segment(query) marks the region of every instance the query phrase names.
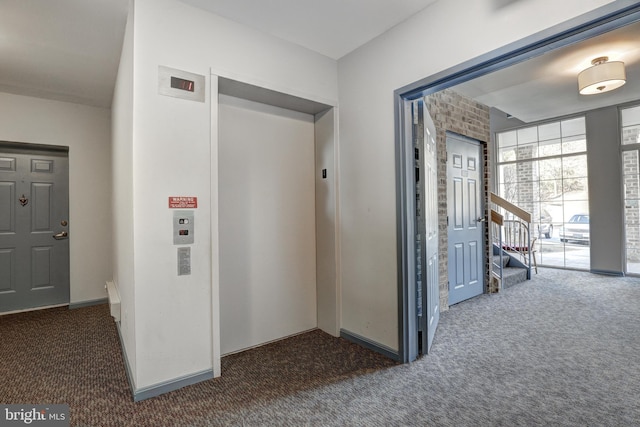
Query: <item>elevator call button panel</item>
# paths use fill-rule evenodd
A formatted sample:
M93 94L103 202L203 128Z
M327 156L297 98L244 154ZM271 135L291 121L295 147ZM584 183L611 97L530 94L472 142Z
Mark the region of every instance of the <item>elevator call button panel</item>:
M181 210L179 211L174 211L173 222L173 242L175 245L192 244L194 243L194 211Z

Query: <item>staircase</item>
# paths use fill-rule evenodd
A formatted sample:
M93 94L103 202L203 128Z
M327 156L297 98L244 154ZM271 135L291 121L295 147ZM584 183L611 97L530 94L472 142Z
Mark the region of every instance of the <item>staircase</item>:
M503 289L525 281L531 279L532 264L535 264L535 257L533 245L535 241L530 235L531 214L491 192L491 224L490 231L493 247L492 280L488 292L498 292Z
M516 259L510 256L504 251L502 257L498 254L494 253L500 250L494 245L493 266L493 271L496 278L501 276L502 288L507 288L516 284L526 281L528 277L528 268L516 261ZM500 266L502 263L502 271L500 271Z

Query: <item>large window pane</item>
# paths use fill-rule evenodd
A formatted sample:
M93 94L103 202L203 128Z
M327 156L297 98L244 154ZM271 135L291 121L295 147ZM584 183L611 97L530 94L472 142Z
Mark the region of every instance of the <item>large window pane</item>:
M561 134L563 138L566 137L578 135L583 135L586 133L585 129L585 121L584 117L574 118L576 119L563 120L561 123Z
M514 146L509 146L511 147L499 148L498 151L498 161L501 162L505 162L512 161L516 160L516 147Z
M529 161L525 162L517 162L517 182L529 182L534 180L538 180L538 161Z
M541 265L590 269L590 238L588 218L588 188L585 122L583 117L571 119L524 128L498 135L496 140L499 141L498 156L499 189L501 196L532 214L531 237L537 237L538 260ZM515 150L513 143L515 138L516 142Z
M622 133L622 141L623 145L636 144L640 144L640 125L634 125L623 128Z
M626 265L626 269L627 273L636 274L640 274L640 152L636 149L622 152L623 174L625 231ZM622 110L622 131L623 135L622 144L624 145L640 143L640 137L635 136L640 134L640 107ZM634 132L627 132L631 129ZM629 138L631 134L634 138ZM625 125L630 127L624 128Z
M636 144L640 144L640 106L624 109L621 110L622 138L622 145Z
M530 183L531 187L532 195L532 201L538 203L540 202L540 182L539 180L535 180Z
M561 137L560 126L560 122L551 123L542 125L541 124L538 128L539 139L541 143L545 141L558 139Z
M625 200L636 200L640 199L640 182L639 159L639 154L637 150L627 151L623 152L623 180Z
M640 125L640 106L635 106L635 107L623 109L621 111L621 122L623 127L635 125Z
M507 182L505 183L501 183L499 190L499 195L508 201L512 203L517 204L518 192L518 187L517 183L513 182Z
M536 142L537 144L538 139L537 126L532 127L517 129L517 135L518 145L522 145L531 143Z
M569 198L567 195L570 194L576 195L572 198L575 200L577 199L588 200L588 179L584 177L580 178L565 178L562 183L562 191L565 196L565 200Z
M552 179L548 180L539 180L540 201L551 203L555 202L561 205L562 204L563 182L561 179Z
M511 131L507 132L503 132L497 135L497 142L499 148L511 147L515 147L517 144L517 135L516 131Z
M552 179L562 179L562 158L553 158L551 159L540 160L539 163L540 178L545 180Z
M575 153L586 152L586 140L584 135L580 135L578 136L574 136L566 138L563 138L562 147L562 154L570 154Z
M562 157L562 170L563 178L587 177L587 158L586 153L585 155Z
M517 148L517 160L524 160L536 158L538 157L538 143L530 144L521 145L519 144Z
M539 157L544 157L557 156L562 154L562 144L560 139L547 140L549 141L540 142L538 150L539 154Z
M500 165L498 171L499 180L501 183L508 182L517 182L517 164L511 163L512 164Z
M562 220L565 224L570 223L588 224L588 216L589 212L588 207L588 200L569 200L565 199L564 202L563 216Z

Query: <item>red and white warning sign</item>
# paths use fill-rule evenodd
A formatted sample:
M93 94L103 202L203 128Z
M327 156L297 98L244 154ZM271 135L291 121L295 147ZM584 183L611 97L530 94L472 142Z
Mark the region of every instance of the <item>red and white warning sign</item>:
M183 196L170 196L168 199L169 208L172 209L178 208L179 209L188 209L197 208L197 197Z

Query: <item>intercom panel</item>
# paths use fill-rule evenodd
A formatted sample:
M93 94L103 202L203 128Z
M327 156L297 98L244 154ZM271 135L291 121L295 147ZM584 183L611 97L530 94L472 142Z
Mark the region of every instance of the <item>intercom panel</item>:
M186 211L174 211L173 222L173 242L175 245L194 244L194 211Z

